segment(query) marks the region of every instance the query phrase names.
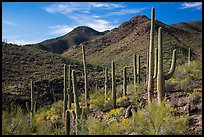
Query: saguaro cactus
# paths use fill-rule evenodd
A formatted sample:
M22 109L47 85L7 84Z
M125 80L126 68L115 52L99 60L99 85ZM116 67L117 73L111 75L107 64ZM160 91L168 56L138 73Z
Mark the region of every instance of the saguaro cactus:
M83 57L84 71L84 80L85 86L84 84L85 96L85 104L87 107L88 103L89 95L87 87L88 83L87 78L87 74L86 65L86 61L85 52L84 45L82 45L82 51Z
M160 105L162 100L163 100L165 92L165 80L167 80L171 78L175 70L176 64L176 49L173 50L172 61L170 71L165 75L163 71L163 55L162 51L163 53L162 38L162 28L160 27L158 31L158 67L157 82L157 86L158 98L158 102Z
M70 114L68 110L66 110L65 117L65 132L68 136L70 133Z
M126 67L123 67L123 95L126 96L127 94L127 72Z
M31 127L33 127L34 116L36 108L36 102L34 102L34 97L33 86L33 82L31 79Z
M75 110L75 115L76 113L75 122L76 123L75 126L76 136L78 133L78 121L80 117L80 108L78 99L78 95L77 90L76 81L75 70L72 70L72 81L73 87L72 85L73 89L74 96Z
M134 87L136 87L137 79L137 70L136 63L137 65L136 61L137 62L136 58L136 54L133 54L133 66L134 80Z
M68 108L71 108L72 97L71 90L71 65L69 65L68 70Z
M64 110L63 112L64 116L65 118L65 113L67 109L67 68L65 63L64 65L64 108L63 106Z
M115 77L115 64L113 60L112 63L112 92L113 106L114 110L116 107L116 90Z
M108 69L109 68L105 67L105 101L107 99L107 95L108 85Z
M138 55L137 58L137 83L140 84L140 55Z
M155 60L154 58L155 64L154 62L155 65L154 70L154 74L153 78L154 80L157 76L157 72L158 60L158 50L159 49L155 48Z
M154 45L153 46L154 42L154 24L155 16L155 12L154 8L152 8L151 19L151 26L150 35L150 39L149 54L149 66L148 73L149 71L148 76L148 89L147 87L148 95L148 102L149 104L152 100L153 94L154 83L153 78L153 63L154 49L153 51Z
M190 66L191 60L191 50L192 49L188 48L188 66Z

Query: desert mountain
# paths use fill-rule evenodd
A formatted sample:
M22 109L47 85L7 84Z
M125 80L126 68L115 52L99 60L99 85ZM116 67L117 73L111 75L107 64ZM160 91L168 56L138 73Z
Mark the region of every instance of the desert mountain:
M73 46L73 45L77 45L81 43L86 41L91 40L99 36L101 36L105 34L107 32L99 32L89 27L84 26L81 26L77 27L67 34L63 36L52 39L46 40L42 42L33 45L36 47L40 48L40 49L56 53L62 53L66 50Z
M144 15L140 15L132 18L130 20L123 23L120 26L113 29L104 35L90 41L83 42L82 44L85 45L87 61L94 64L99 64L104 65L110 67L111 61L115 61L117 65L121 67L125 65L132 66L132 57L134 53L141 56L141 61L144 67L145 67L147 51L148 51L149 43L150 25L151 19ZM192 48L192 54L194 59L196 58L201 59L202 51L201 53L202 43L202 27L201 22L191 22L181 23L170 25L168 25L156 19L155 24L154 46L157 47L157 32L159 27L163 27L163 36L164 56L165 58L164 63L166 63L165 67L168 67L168 71L170 66L172 53L173 49L177 48L177 59L179 64L185 63L187 59L187 54L188 48ZM82 58L81 51L81 47L78 45L73 46L65 52L63 54L69 57L72 57L81 60Z

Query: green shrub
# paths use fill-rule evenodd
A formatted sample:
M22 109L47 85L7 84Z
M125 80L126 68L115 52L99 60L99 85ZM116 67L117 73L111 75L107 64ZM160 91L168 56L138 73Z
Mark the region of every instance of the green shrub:
M188 120L186 117L182 116L174 116L174 109L163 102L162 103L161 105L156 104L158 103L153 102L147 106L146 109L142 110L139 109L138 112L134 113L134 122L131 130L133 130L136 134L147 135L172 135L181 134L179 135L185 134L187 133L188 125Z

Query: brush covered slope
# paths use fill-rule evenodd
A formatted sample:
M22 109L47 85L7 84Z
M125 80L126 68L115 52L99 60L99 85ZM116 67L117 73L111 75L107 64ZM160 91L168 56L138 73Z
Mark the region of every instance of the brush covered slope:
M42 50L32 46L18 46L18 45L3 43L2 41L2 101L2 105L3 109L12 103L20 104L25 107L25 102L29 100L30 92L30 83L32 79L34 81L34 85L35 97L39 104L49 104L54 101L54 97L57 100L62 99L63 89L63 75L64 71L63 64L71 65L71 68L77 70L77 75L81 81L78 86L83 86L82 73L83 75L83 66L82 62L76 61L73 59L68 58L58 54ZM88 64L89 71L94 72L94 70L100 71L102 68Z

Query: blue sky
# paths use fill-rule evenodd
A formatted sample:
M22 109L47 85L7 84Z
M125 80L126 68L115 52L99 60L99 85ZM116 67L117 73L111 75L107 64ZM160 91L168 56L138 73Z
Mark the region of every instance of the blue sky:
M109 30L120 25L122 22L130 20L132 17L143 14L150 18L151 14L151 8L154 7L156 12L155 18L167 24L172 24L180 22L189 21L202 21L202 2L2 2L2 40L7 39L7 43L8 42L25 45L26 44L37 43L47 39L55 38L66 34L78 26L88 26L98 31L102 31Z

